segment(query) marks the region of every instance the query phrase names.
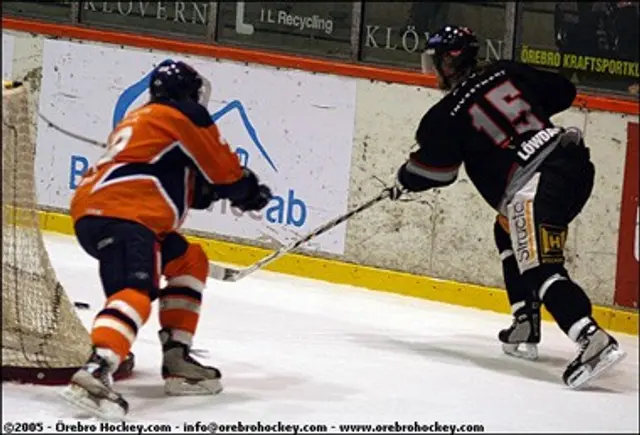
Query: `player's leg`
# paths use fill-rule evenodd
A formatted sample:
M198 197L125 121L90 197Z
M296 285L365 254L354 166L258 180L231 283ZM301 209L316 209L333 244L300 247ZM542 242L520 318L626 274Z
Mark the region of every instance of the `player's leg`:
M508 297L513 317L513 322L511 326L499 332L498 337L502 344L502 349L506 354L532 360L538 357L537 345L540 341L540 304L533 289L527 285L520 274L511 243L508 226L508 218L499 214L494 225L494 236L502 264L503 276Z
M79 219L75 227L77 237L87 252L99 261L99 272L104 291L107 297L104 307L97 315L92 326L91 335L93 351L84 367L73 375L70 385L62 395L77 406L105 418L121 418L128 412L128 402L112 388L112 375L120 364L127 356L139 330L150 316L151 299L157 288L159 266L156 262L159 247L154 233L142 225L127 221L95 217Z
M162 242L162 254L163 272L168 284L159 293L160 302L159 317L162 328L159 333L163 349L162 375L165 380L165 393L172 395L189 395L218 394L222 389L220 372L217 368L202 365L190 356L190 350L199 319L203 291L205 287L209 268L209 262L201 247L196 244L191 244L178 233L171 233Z
M571 279L564 265L564 248L569 224L581 210L590 195L593 185L594 169L588 157L588 150L582 145L557 152L556 157L565 154L566 158L549 159L534 178L518 192L509 207L510 234L519 268L523 277L538 293L539 297L558 325L579 347L578 355L569 365L563 375L565 383L573 387L579 386L598 375L622 359L625 355L614 338L603 330L592 317L592 305L585 291Z

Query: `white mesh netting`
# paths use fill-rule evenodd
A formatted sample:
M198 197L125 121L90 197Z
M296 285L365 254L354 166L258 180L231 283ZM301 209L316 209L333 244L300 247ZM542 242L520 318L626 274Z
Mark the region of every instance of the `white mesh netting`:
M75 308L68 298L51 265L40 228L36 197L34 164L35 146L32 139L27 90L23 85L5 83L3 87L2 168L3 235L2 251L2 362L3 380L10 379L29 382L55 382L55 377L63 376L60 371L73 371L84 363L91 350L89 335L76 314Z

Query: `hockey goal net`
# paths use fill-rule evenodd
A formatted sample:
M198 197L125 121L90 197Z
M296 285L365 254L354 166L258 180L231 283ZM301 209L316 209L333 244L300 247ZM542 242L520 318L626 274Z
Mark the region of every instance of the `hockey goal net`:
M3 82L2 125L2 206L2 370L3 380L43 384L65 384L71 376L87 359L91 350L90 338L52 267L41 230L36 198L34 161L36 151L31 129L27 88L16 82ZM131 372L133 361L129 361L121 366L117 378L125 377Z

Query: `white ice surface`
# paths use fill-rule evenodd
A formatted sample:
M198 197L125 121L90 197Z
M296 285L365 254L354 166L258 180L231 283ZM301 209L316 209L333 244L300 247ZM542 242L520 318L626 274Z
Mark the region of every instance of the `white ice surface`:
M565 365L575 355L575 347L554 324L545 323L539 362L520 361L503 355L495 338L498 330L510 323L510 316L264 272L260 272L236 283L209 282L194 348L208 350L202 361L219 367L223 372L225 391L217 397L164 397L160 375L160 349L156 333L159 328L155 306L150 320L141 331L133 348L137 361L134 377L116 385L131 403L130 421L181 424L185 421L309 423L336 426L341 423L404 424L429 423L482 424L487 432L513 431L520 432L637 432L638 428L638 337L615 334L628 354L627 359L585 391L571 391L560 382ZM78 313L87 326L103 301L95 261L84 254L72 238L47 234L47 244L57 273L72 300L89 302L92 309ZM3 384L3 421L43 421L54 430L56 421L74 422L80 416L57 398L58 387Z

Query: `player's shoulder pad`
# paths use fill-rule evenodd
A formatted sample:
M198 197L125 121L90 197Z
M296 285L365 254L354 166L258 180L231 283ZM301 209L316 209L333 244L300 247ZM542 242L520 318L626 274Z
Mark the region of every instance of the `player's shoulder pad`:
M451 93L449 93L439 101L435 104L429 108L422 119L432 125L439 125L448 123L452 116L450 112L452 107L456 104L457 100Z
M430 137L442 134L443 130L446 130L451 120L449 110L451 106L451 100L445 97L429 108L422 118L416 131L415 136L416 141L421 145L428 142Z
M155 101L156 104L161 104L176 109L190 120L196 126L205 128L214 124L207 109L202 105L192 101L183 101L179 102L168 100Z
M504 69L509 73L523 74L526 75L535 74L538 70L531 65L525 63L519 62L512 60L508 60L504 59L502 60L496 61L496 65Z

